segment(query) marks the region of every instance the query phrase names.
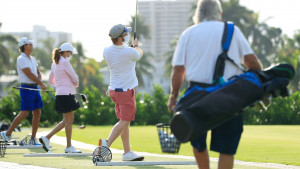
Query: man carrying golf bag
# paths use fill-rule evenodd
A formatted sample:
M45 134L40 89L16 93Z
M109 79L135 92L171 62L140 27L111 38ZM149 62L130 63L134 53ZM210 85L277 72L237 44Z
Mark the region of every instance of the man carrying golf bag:
M169 110L172 111L177 101L178 93L185 76L189 83L189 88L187 91L197 85L204 88L216 85L228 80L231 77L237 75L242 74L241 67L240 69L242 63L248 68L254 70L261 70L261 66L258 60L246 39L237 26L229 25L227 29L233 27L232 31L225 35L232 38L228 40L226 38L222 40L224 30L226 23L221 22L222 10L219 0L199 0L195 14L194 19L195 24L184 31L180 37L172 60L173 70L171 77L171 93L168 105ZM220 153L219 162L219 168L233 168L233 161L243 129L243 116L240 114L212 130L212 136L210 149ZM206 145L206 139L207 133L202 133L198 138L191 141L191 142L198 167L202 169L209 169L209 157ZM225 58L224 63L223 72L221 71L222 76L217 79L214 79L214 75L217 59L221 53L227 55L233 62L229 61Z

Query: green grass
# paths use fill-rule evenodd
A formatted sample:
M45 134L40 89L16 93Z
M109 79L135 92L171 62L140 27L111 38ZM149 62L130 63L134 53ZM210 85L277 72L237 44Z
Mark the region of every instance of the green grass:
M270 142L271 150L274 150L270 154L268 158L271 159L275 157L274 154L278 154L281 158L278 162L283 161L282 163L287 164L286 159L292 159L289 153L293 153L296 154L294 160L297 156L299 160L299 144L299 132L300 126L246 126L242 142L237 157L248 159L252 161L260 161L259 159L264 159L264 154L268 154L268 149L261 149L265 153L260 156L261 152L256 149L265 148L261 141ZM32 165L48 167L71 169L90 169L94 168L109 169L183 169L197 169L197 165L182 166L178 165L168 166L125 166L103 167L96 167L93 165L91 157L23 157L23 153L42 153L45 151L41 149L33 149L29 150L23 149L7 149L5 158L0 158L0 161L5 161L28 165ZM158 140L156 128L152 126L135 127L131 127L131 144L134 150L139 151L144 151L148 152L161 153L161 152ZM74 127L73 134L73 139L96 145L99 137L103 138L107 137L112 127L113 126L100 126L102 127L87 126L87 129L81 130ZM183 161L185 160L171 158L146 156L145 161ZM191 155L191 146L188 144L182 144L179 154L187 155ZM62 153L65 147L61 145L52 144L52 153ZM24 138L32 130L24 130L21 132L15 132L14 137ZM258 167L239 165L235 165L233 169L262 169L262 167ZM293 140L288 144L294 148L280 154L281 147L285 147L288 142L287 140ZM122 149L121 141L119 139L111 146L114 148ZM121 161L121 154L113 154L113 161ZM211 169L217 169L217 162L211 162ZM277 137L281 135L280 144L276 145L277 139L272 139L272 137ZM40 128L38 132L51 130L53 128ZM61 132L57 135L64 136L64 132ZM81 150L84 152L91 152L88 150ZM216 153L210 154L216 157ZM252 155L247 157L247 153ZM267 163L272 161L263 161ZM246 153L245 157L242 156Z
M237 159L240 159L246 161L269 162L287 164L292 165L296 165L300 166L300 126L245 126L244 131L240 145L237 155Z
M235 159L246 161L258 162L281 163L281 164L296 165L300 166L300 126L269 126L244 126L244 130L238 151ZM132 126L130 128L131 148L135 151L158 153L162 154L160 147L157 131L155 126ZM73 132L72 139L95 145L97 144L99 138L107 138L111 130L112 126L87 126L84 130L74 129ZM181 144L179 155L186 155L193 156L192 152L192 148L189 143ZM122 143L119 137L111 147L113 148L122 149ZM218 154L214 152L210 152L210 157L218 157ZM61 132L57 135L65 136L64 132ZM210 138L208 138L208 147L209 143Z

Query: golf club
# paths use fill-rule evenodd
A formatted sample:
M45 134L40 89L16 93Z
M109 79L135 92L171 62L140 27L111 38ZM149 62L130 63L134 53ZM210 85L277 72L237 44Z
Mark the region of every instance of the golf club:
M138 1L139 0L136 0L136 10L135 19L134 32L134 41L136 38L136 25L137 15Z
M14 86L11 88L18 89L31 90L36 91L40 91L49 92L53 92L55 91L47 90L37 89L22 87L18 87Z
M39 91L43 91L48 93L50 97L51 96L53 99L54 101L55 99L55 97L49 92L53 92L55 91L48 90L36 89L23 87L19 87L13 86L14 89L19 89L28 90ZM85 101L86 103L87 99L86 95L77 93L77 94L74 95L80 95L81 98L84 103Z

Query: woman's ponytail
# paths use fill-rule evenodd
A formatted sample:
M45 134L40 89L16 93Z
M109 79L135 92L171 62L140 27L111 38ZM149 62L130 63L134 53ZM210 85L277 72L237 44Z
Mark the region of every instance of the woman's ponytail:
M60 54L61 52L60 48L55 48L52 53L52 59L55 64L58 64L60 58Z

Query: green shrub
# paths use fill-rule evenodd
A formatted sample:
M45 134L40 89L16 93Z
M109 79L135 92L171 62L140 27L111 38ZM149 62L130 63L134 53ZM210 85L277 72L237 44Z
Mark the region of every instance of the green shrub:
M271 105L267 110L259 111L254 107L244 111L244 124L300 124L300 94L297 92L289 97L279 98L274 98ZM87 97L88 101L78 110L74 112L74 123L79 125L83 124L100 125L114 125L118 120L115 114L115 105L109 96L103 95L99 89L93 86L88 88L86 87L83 92ZM158 123L169 123L172 113L168 112L167 104L168 100L168 96L160 85L154 85L154 89L150 93L144 93L144 95L137 93L136 95L137 113L136 111L135 121L132 122L132 125L154 125ZM0 102L0 121L11 122L19 112L20 104L20 100L19 91L15 90L11 90L6 97L2 98ZM41 92L44 105L42 109L42 114L40 124L43 127L47 127L57 123L63 119L62 114L56 112L54 105L55 101L45 92ZM27 126L31 124L32 115L30 112L29 115L26 119L21 122L22 126Z
M283 97L273 98L272 100L272 104L266 109L268 110L259 111L254 107L245 111L244 114L245 124L300 124L300 97L299 92L296 92L289 97Z

